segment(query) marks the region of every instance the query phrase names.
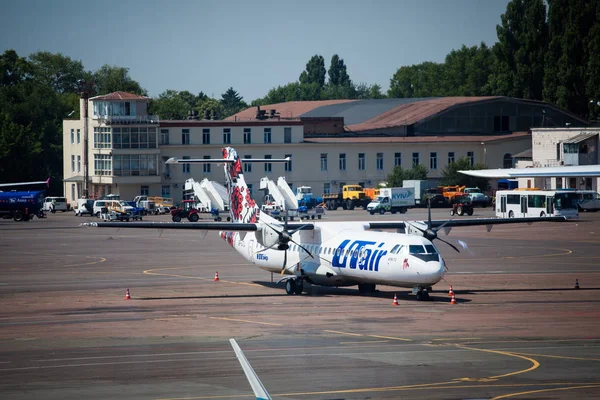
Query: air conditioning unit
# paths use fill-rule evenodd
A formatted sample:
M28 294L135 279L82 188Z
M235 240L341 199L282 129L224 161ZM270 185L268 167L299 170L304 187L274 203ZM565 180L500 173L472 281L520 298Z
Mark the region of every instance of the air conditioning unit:
M172 178L171 177L171 174L169 173L164 173L164 177L168 179Z

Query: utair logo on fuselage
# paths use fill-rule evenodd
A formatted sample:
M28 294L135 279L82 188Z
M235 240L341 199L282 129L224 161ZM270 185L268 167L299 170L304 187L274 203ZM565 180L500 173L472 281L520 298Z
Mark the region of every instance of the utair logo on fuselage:
M379 243L372 241L358 240L352 241L348 239L343 241L338 248L335 253L332 260L332 267L345 268L374 271L378 272L381 259L388 251L379 249L384 246L384 242Z
M268 261L268 259L269 259L267 255L259 253L260 254L256 254L256 256L257 260Z

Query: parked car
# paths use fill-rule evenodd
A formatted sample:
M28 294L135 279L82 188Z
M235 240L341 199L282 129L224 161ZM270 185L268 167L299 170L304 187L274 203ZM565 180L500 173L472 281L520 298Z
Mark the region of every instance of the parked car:
M579 211L598 211L600 208L600 194L592 190L582 190L577 192L579 197L579 201L578 205Z
M43 210L49 212L54 212L59 211L64 212L68 211L68 205L65 197L45 197L43 205Z
M473 204L469 196L465 195L456 196L453 201L452 208L449 215L453 216L456 214L460 216L465 214L469 215L473 215Z
M76 216L80 216L84 214L94 215L93 214L93 208L95 200L89 199L77 199L77 203L75 208L73 210Z
M95 216L100 217L102 212L102 208L107 208L109 212L114 211L128 213L133 216L133 208L123 201L119 200L95 200L93 208L93 212Z

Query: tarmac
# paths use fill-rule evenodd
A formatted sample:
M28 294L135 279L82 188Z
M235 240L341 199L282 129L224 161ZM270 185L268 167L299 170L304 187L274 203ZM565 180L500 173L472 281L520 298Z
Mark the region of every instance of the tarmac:
M490 233L484 227L454 228L444 240L467 242L468 250L457 253L444 243L436 242L449 268L448 276L434 288L430 301L417 301L408 289L380 286L374 295L359 295L357 289L311 287L302 296L288 296L271 274L249 264L213 232L202 239L194 232L79 227L80 222L96 221L95 217L76 217L71 213L58 213L28 222L0 221L0 397L4 399L238 399L255 398L228 340L234 337L274 399L388 399L411 398L436 399L600 399L600 213L581 213L579 221L495 226ZM372 216L361 210L328 212L324 220L425 220L426 210L414 209L403 215ZM449 219L448 209L434 209L433 219ZM476 208L473 217L492 217L493 210ZM448 290L452 284L458 304L451 305ZM149 216L145 220L168 221L169 216ZM124 300L128 288L133 299ZM399 305L391 305L396 293ZM218 270L220 281L213 281Z

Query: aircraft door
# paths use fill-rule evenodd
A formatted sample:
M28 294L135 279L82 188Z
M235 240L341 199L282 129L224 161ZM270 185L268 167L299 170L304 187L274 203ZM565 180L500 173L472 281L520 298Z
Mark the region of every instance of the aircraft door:
M528 208L527 197L528 196L521 196L520 200L521 212L522 216L526 216Z

